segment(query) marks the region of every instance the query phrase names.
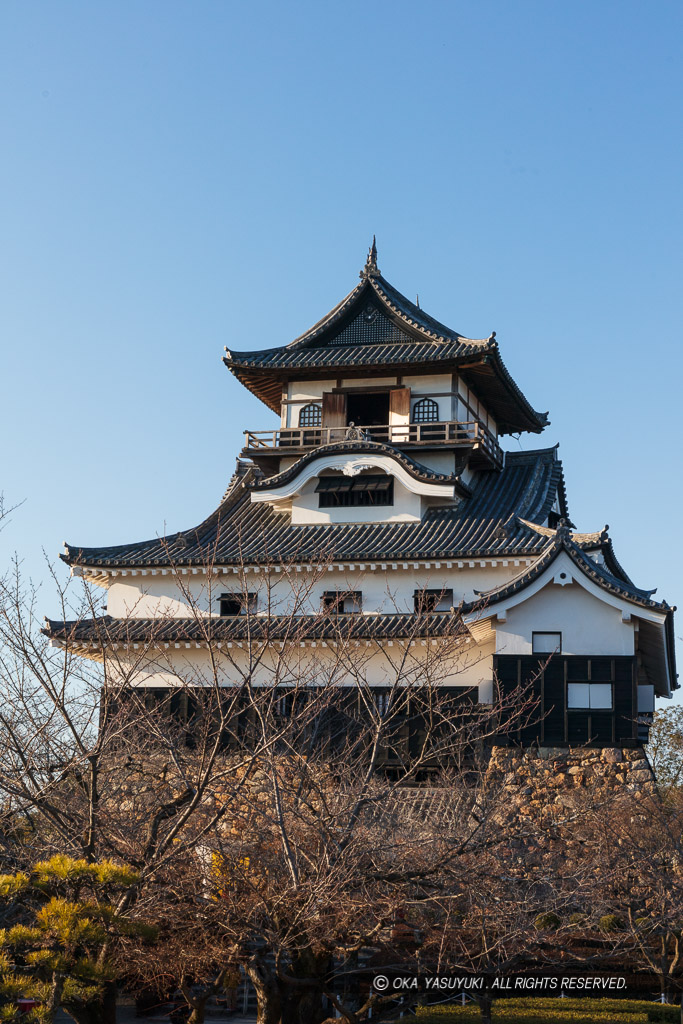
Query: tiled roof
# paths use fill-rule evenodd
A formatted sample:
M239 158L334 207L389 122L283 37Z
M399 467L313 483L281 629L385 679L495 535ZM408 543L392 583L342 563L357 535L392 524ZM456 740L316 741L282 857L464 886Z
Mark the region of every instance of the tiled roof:
M617 577L605 566L597 562L587 554L571 535L570 530L566 527L553 531L553 537L546 540L544 549L536 560L510 581L499 587L491 590L476 592L490 605L503 601L523 590L541 575L554 561L561 551L565 551L580 570L601 588L619 597L644 607L666 613L671 610L666 602L653 601L651 597L653 591L637 588L631 582ZM575 538L583 536L579 534Z
M305 640L366 639L410 639L447 637L466 633L458 613L436 612L428 615L394 613L373 615L355 614L346 615L270 616L245 615L226 618L210 617L151 619L135 618L117 619L106 615L98 618L67 621L47 619L43 633L53 639L72 644L107 643L163 643L186 642L195 643L264 640L297 642Z
M254 467L236 477L219 508L198 527L153 540L108 547L84 548L69 544L63 558L68 564L94 567L131 567L275 564L279 562L370 561L395 561L461 558L475 556L538 555L546 545L548 539L515 518L519 516L532 522L545 522L557 499L563 516L568 516L561 463L554 448L533 451L506 453L505 466L501 471L478 471L469 483L472 497L464 497L456 507L430 509L419 522L373 522L353 524L291 525L288 515L275 512L268 503L251 503L251 491L259 477Z
M600 550L604 558L607 570L614 576L628 585L637 589L617 559L611 539L608 534L609 527L607 523L602 530L589 533L582 533L572 532L573 542L584 550ZM520 521L543 536L555 538L557 530L532 523L520 518ZM656 589L644 592L651 595Z
M426 314L395 289L379 275L366 277L325 317L290 344L265 350L240 352L227 349L224 361L233 374L250 390L275 411L279 412L283 381L293 376L309 376L335 370L357 370L378 372L389 367L400 367L402 374L412 369L424 372L426 368L457 369L494 416L502 434L524 430L540 432L547 423L547 414L534 410L510 375L501 359L494 333L486 339L467 339Z

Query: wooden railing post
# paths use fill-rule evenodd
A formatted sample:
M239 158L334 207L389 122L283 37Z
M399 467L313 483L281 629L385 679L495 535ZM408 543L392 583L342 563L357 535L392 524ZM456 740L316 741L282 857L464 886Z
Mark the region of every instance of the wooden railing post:
M386 442L400 444L410 443L419 445L442 442L458 444L473 444L481 448L498 467L502 462L502 451L496 439L481 422L475 419L462 421L442 421L434 423L387 424L372 427L357 425L372 439L381 443ZM311 448L343 441L347 431L346 427L320 427L306 428L282 428L271 431L257 431L245 430L245 447L251 449L264 449Z

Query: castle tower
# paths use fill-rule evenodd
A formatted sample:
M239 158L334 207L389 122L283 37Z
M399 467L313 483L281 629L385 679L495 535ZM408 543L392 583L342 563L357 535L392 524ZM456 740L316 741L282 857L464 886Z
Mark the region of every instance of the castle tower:
M256 622L274 644L287 643L289 565L303 572L323 565L325 579L298 612L304 628L309 617L314 643L326 637L320 609L351 617L354 637L368 645L391 644L413 634L417 616L431 636L458 620L467 631L475 655L453 677L452 688L473 693L479 702L491 701L495 684L504 691L531 679L540 705L539 719L512 737L523 744L635 747L645 740L655 696L669 696L676 687L672 608L633 584L618 561L606 529L580 534L571 523L558 447L509 452L503 447L506 435L543 432L548 416L535 410L507 371L495 335L471 340L444 326L398 292L380 273L374 241L357 284L337 306L293 342L261 351L225 351L225 366L280 422L247 427L236 471L219 506L198 526L161 539L94 548L67 545L63 557L73 572L108 590L108 616L79 622L47 621L45 632L53 642L101 658L103 636L123 657L152 636L167 662L152 661L141 670L138 685L162 695L189 666L199 680L205 668L210 638L226 645L248 644ZM263 604L259 587L264 578L279 579L279 605ZM374 682L381 697L382 674ZM197 607L207 622L197 622Z

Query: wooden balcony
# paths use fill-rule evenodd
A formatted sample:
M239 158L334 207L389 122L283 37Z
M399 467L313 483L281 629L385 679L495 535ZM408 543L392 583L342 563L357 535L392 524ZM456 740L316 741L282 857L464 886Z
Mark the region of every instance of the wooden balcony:
M367 440L410 448L469 448L479 461L495 468L502 466L503 453L495 437L478 421L447 421L441 422L360 426L284 428L268 431L245 431L246 442L242 454L248 457L290 454L294 455L303 454L314 448L348 440Z

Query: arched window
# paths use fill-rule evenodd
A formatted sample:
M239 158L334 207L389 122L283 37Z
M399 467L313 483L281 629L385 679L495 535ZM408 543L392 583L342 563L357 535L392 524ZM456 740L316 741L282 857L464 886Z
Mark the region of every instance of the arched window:
M298 427L317 427L321 426L321 406L311 403L301 407L299 414Z
M439 410L438 403L429 398L423 398L416 402L413 408L412 419L412 423L427 423L438 422L439 418Z

